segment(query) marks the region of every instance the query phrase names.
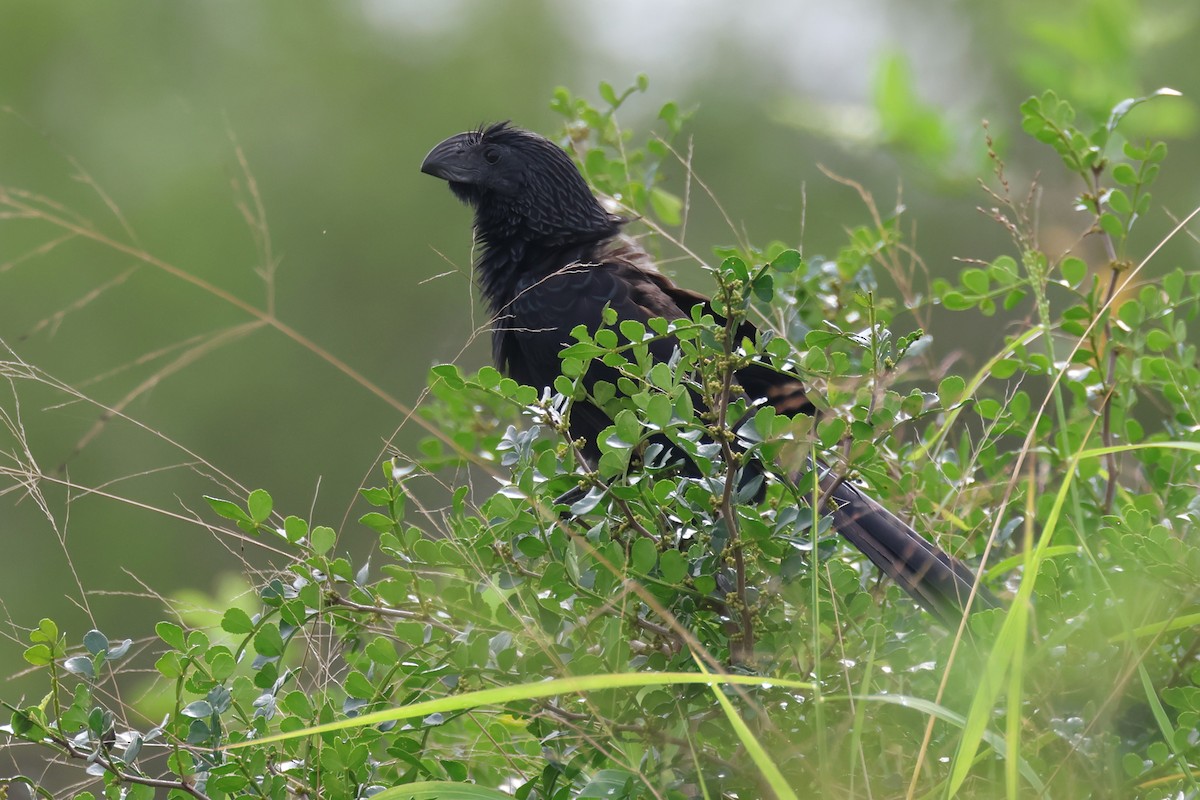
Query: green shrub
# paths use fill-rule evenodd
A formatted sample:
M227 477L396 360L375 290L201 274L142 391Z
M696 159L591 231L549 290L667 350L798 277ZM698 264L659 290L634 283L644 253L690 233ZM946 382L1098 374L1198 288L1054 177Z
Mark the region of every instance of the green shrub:
M1049 92L1022 105L1023 129L1059 152L1069 180L1079 179L1080 236L1099 239L1108 255L1098 263L1040 249L1031 203L1012 193L997 155L989 214L1012 234L1014 249L896 302L879 289L877 271L911 288L916 262L898 212L882 215L865 193L869 221L848 231L844 248L827 258L781 243L720 249L710 276L723 325L698 310L687 320L577 333L552 394L517 385L488 366L468 375L452 364L433 368L421 414L431 434L416 456L395 455L361 497L372 509L358 518L379 544L369 559L351 559L338 544L342 530L279 511L262 489L238 499L208 498L213 513L289 555L287 568L263 578L251 603L229 597L216 627L159 623L149 683L125 642L95 631L69 638L49 619L30 634L26 659L47 681L43 700L11 706L9 736L86 771L108 797L195 796L431 797L640 798L942 795L1173 796L1195 793L1200 713L1200 548L1196 537L1200 378L1193 328L1200 308L1200 270L1173 270L1154 280L1128 236L1151 206L1149 190L1167 154L1162 143L1123 140L1118 123L1137 101L1122 101L1103 125L1079 127L1069 104ZM976 614L958 630L943 630L844 546L813 506L812 458L832 464L960 557L979 564L1008 607ZM686 116L672 103L660 113L662 136L637 140L612 114L627 95L602 85L603 110L560 89L552 104L565 118L564 138L594 186L643 217L650 250L671 254L687 204L659 184ZM1025 318L972 375L945 374L930 359L925 332L900 328L903 308L924 302L956 311L963 326L1004 311ZM804 381L820 414L790 418L746 404L734 387L733 370L753 358ZM620 385L598 385L592 398L613 416L595 472L585 472L565 427L591 359L619 369ZM654 458L664 435L702 467L703 478L685 477ZM738 488L737 467L752 454L770 467L764 499ZM653 364L646 342L670 334L681 343L676 363ZM124 703L166 708L160 725L134 725ZM738 320L751 319L765 332L753 343L736 336ZM428 504L447 475L452 484L442 507ZM580 488L570 507L556 499Z

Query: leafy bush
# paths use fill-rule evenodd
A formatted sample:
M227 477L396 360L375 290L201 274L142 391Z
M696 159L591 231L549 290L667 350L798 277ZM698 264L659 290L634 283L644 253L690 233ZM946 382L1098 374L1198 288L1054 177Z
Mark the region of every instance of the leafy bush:
M1041 249L1031 203L1013 192L996 153L988 214L1012 234L1014 251L969 266L925 295L913 289L916 262L899 213L883 214L864 191L868 219L831 258L776 244L721 249L710 272L723 325L697 308L687 320L576 331L552 394L516 384L488 366L470 375L450 364L433 368L422 414L431 435L414 458L397 453L361 497L372 509L358 519L379 538L371 559L353 560L338 547L338 529L277 511L268 492L208 500L215 514L288 554L288 567L264 578L250 607L229 600L216 627L159 623L149 686L130 645L93 630L77 641L47 618L30 635L25 659L45 676L47 692L39 703L12 706L8 735L85 770L107 796L384 797L656 798L934 795L1173 796L1196 792L1200 737L1200 546L1196 541L1200 363L1188 332L1200 311L1200 270L1177 269L1151 281L1146 268L1154 252L1134 253L1128 236L1151 206L1150 188L1167 154L1162 143L1122 140L1118 123L1139 100L1124 101L1097 127L1076 123L1070 104L1048 92L1022 105L1025 131L1056 149L1071 180L1079 178L1080 239L1099 239L1106 255L1095 263ZM834 466L953 552L980 567L1008 603L944 631L842 544L815 506L814 457ZM647 248L671 253L688 205L660 184L686 115L670 103L659 114L664 133L639 142L612 114L628 95L602 84L603 110L560 89L551 105L565 117L564 138L595 187L644 219ZM1027 316L973 375L946 375L932 362L922 330L897 330L900 309L934 302L961 313L962 326L1003 311ZM622 373L618 385L599 384L590 398L612 415L595 472L585 470L565 428L588 364L598 358ZM733 372L752 359L805 381L819 414L787 417L746 404ZM660 462L664 435L702 467L703 478L687 477ZM763 499L739 482L739 465L752 456L769 467ZM669 335L681 343L672 364L652 363L647 342ZM122 701L165 709L159 725L138 726ZM428 503L446 474L458 476L443 507ZM904 304L884 297L877 270L903 288ZM753 319L764 333L753 343L736 335L740 319ZM499 490L471 489L465 471L499 481Z

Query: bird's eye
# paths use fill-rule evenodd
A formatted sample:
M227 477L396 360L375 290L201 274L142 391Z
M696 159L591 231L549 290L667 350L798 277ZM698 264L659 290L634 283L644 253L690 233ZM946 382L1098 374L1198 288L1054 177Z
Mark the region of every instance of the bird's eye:
M490 147L484 150L484 157L488 164L495 164L500 160L501 154L500 150L495 147Z

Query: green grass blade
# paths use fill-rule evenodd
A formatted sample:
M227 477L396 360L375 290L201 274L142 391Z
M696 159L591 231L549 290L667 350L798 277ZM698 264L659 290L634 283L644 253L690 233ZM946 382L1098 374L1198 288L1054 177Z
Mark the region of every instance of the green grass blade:
M633 687L693 684L734 684L759 687L776 686L811 691L814 686L809 682L761 676L667 672L663 673L645 672L577 676L465 693L361 715L353 718L227 745L224 750L300 738L333 731L357 728L417 717L425 717L434 713L444 713L545 697Z
M1200 789L1188 763L1187 753L1180 751L1176 742L1175 732L1168 716L1159 699L1149 675L1143 663L1138 663L1138 669L1141 682L1154 717L1163 736L1164 743L1168 746L1175 758L1176 762L1185 776L1193 795Z
M1018 648L1024 648L1029 619L1033 589L1041 564L1048 556L1052 539L1081 461L1110 454L1149 448L1182 449L1200 453L1200 443L1171 441L1167 442L1153 442L1097 448L1079 451L1072 458L1036 546L1028 555L1024 572L1016 597L1008 612L982 675L980 685L973 698L952 767L946 796L953 796L962 785L974 761L1007 672L1017 658Z
M1200 626L1200 613L1177 616L1160 622L1140 626L1130 631L1117 634L1109 638L1109 642L1114 643L1125 640L1142 638L1148 636L1156 636L1160 634Z
M471 784L436 781L438 782L423 782L394 787L373 795L374 800L512 800L512 795L496 790Z
M798 800L797 796L791 789L777 766L748 727L719 686L713 684L711 688L736 734L762 775L765 782L780 800ZM695 661L700 670L707 674L707 670L698 657Z
M889 694L885 695L854 695L854 701L861 703L883 703L912 709L943 721L960 728L964 728L967 721L965 717L932 701L910 696ZM1046 788L1044 783L1028 762L1009 752L1004 739L993 732L985 729L981 738L1002 758L1015 760L1020 774L1036 792L1038 796L1046 796ZM829 701L849 699L845 696L828 695L825 700Z
M1018 649L1023 655L1031 610L1033 590L1041 564L1044 560L1084 453L1080 452L1074 455L1066 471L1067 475L1060 487L1036 546L1028 555L1024 572L1016 597L1009 609L996 640L967 714L966 721L952 764L950 780L947 786L947 797L952 797L961 787L971 769L1008 671L1015 661L1019 661Z

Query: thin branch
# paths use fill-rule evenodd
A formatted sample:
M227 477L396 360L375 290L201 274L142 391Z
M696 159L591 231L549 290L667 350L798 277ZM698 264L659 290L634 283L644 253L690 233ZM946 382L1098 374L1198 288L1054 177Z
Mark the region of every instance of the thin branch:
M382 606L372 606L355 602L335 593L327 593L326 599L331 605L359 612L368 613L386 617L391 617L416 621L427 624L454 635L458 635L462 632L447 624L423 614L409 610Z
M170 790L180 790L200 800L209 800L209 796L198 789L193 783L182 777L178 780L161 779L123 772L115 766L111 758L101 753L79 750L68 740L47 731L47 738L70 758L98 764L116 777L119 783L135 784Z

